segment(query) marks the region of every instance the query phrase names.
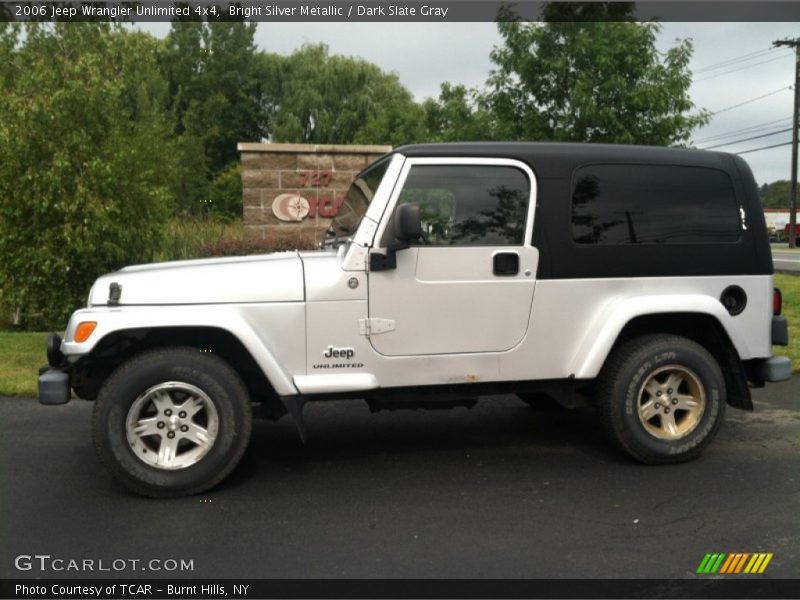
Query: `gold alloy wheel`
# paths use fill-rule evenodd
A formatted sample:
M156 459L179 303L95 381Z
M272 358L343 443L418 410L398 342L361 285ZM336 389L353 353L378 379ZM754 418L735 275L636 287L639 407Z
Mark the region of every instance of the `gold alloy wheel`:
M638 401L638 416L646 431L658 439L670 441L684 437L696 428L704 413L706 402L705 390L698 376L686 367L678 365L668 365L655 370L648 376L639 390Z

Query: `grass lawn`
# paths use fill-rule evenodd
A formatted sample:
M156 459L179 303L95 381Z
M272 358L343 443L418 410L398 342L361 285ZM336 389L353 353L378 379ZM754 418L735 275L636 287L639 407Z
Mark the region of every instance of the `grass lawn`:
M788 355L792 360L794 373L800 373L800 275L775 274L775 285L781 290L783 299L783 308L782 313L786 316L789 323L789 345L785 347L774 346L775 354Z
M45 351L45 343L48 333L34 332L0 332L0 396L23 396L34 397L37 393L38 368L47 362Z
M38 368L46 363L45 344L47 333L37 332L26 333L10 332L0 332L0 396L23 396L34 397L37 393ZM800 276L777 274L775 278L776 286L780 288L783 294L783 314L788 317L790 332L790 345L784 348L775 346L775 353L790 356L792 360L794 373L800 373Z

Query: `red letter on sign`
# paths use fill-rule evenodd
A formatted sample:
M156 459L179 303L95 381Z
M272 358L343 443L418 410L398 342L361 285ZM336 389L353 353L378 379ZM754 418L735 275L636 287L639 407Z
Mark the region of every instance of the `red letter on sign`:
M309 204L309 208L308 217L315 217L317 213L317 209L319 204L319 197L312 197L307 199Z
M327 197L322 197L318 199L318 211L320 216L330 218L336 216L343 202L343 197L339 197L333 198L329 196Z

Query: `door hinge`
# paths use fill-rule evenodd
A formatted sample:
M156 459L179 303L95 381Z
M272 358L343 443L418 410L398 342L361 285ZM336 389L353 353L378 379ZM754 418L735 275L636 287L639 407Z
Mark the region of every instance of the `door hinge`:
M359 333L366 336L375 335L392 331L395 329L395 321L393 320L380 318L370 318L366 319L359 319Z

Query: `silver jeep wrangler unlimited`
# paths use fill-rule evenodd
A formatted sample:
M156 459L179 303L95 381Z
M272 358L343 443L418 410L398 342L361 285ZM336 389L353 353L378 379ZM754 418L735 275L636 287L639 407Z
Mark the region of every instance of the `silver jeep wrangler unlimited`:
M304 440L303 405L310 400L365 398L371 409L472 406L480 395L512 392L530 403L553 401L571 405L588 398L612 440L633 458L650 465L686 461L699 455L721 426L726 405L752 411L749 387L790 378L790 360L772 355L772 345L788 343L787 323L780 313L780 292L773 287L773 267L765 223L752 173L742 158L724 153L631 146L525 143L473 143L402 146L358 175L320 250L134 266L100 277L90 291L87 307L72 314L63 339L53 333L39 382L41 403L62 404L74 394L94 401L93 438L102 460L131 490L154 497L200 493L226 478L246 451L253 414L275 419L289 413Z

